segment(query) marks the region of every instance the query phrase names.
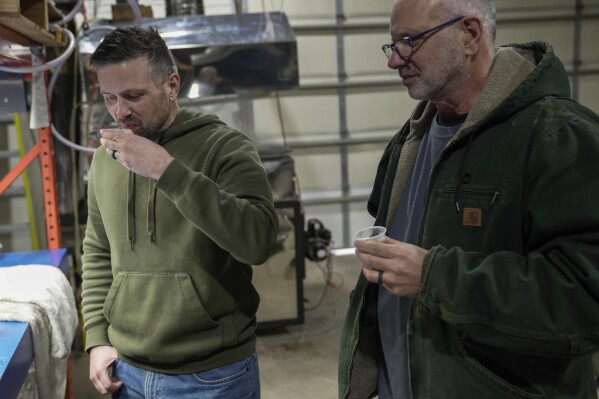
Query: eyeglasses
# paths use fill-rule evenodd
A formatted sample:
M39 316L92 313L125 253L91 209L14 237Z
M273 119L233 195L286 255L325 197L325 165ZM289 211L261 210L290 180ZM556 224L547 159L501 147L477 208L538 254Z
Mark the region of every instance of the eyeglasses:
M457 22L464 18L463 16L459 16L432 28L412 36L408 37L404 37L390 44L386 44L381 47L387 59L391 59L394 50L404 59L409 59L414 51L414 42L423 39L426 34L440 30Z

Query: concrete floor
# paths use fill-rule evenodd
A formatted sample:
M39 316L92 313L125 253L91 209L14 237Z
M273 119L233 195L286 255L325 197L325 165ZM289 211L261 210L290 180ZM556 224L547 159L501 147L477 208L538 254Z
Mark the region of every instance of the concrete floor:
M318 265L306 260L306 277L304 281L305 309L316 308L305 312L305 322L300 325L287 326L281 329L259 334L257 345L261 383L262 399L303 399L308 398L337 399L337 383L338 343L350 293L360 272L360 265L354 255L333 257L332 267L333 273L332 281L336 288L328 288L324 297L322 295L325 286L323 273ZM107 398L96 393L88 377L88 356L80 352L73 352L72 361L73 392L76 399L94 399ZM318 307L321 297L324 298ZM261 296L267 296L261 292Z

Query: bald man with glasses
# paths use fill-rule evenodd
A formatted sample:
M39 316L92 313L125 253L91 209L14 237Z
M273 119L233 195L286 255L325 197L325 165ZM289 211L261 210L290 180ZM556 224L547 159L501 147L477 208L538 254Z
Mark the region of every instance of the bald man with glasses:
M495 3L489 0L394 0L390 17L391 42L382 46L389 68L396 70L410 96L419 101L410 118L389 143L379 163L367 209L377 224L388 228L385 241L356 241L356 255L364 266L351 298L341 339L339 373L339 398L421 399L597 398L590 353L599 350L599 189L596 160L599 156L599 116L571 99L568 75L548 42L536 42L495 47Z

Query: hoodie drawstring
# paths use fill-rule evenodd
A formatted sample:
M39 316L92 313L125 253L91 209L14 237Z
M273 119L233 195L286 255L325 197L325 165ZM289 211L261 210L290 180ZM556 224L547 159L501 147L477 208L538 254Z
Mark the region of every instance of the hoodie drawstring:
M148 206L147 222L148 226L148 235L151 242L155 242L155 208L156 186L156 182L152 179L149 185Z
M131 250L133 251L136 236L135 223L135 204L136 182L135 173L129 172L128 194L127 201L127 232ZM151 242L155 242L155 227L156 223L155 218L155 214L156 182L152 180L149 186L148 205L147 215L148 235Z
M130 171L129 174L127 204L127 231L128 237L130 244L130 248L132 251L135 239L135 174Z

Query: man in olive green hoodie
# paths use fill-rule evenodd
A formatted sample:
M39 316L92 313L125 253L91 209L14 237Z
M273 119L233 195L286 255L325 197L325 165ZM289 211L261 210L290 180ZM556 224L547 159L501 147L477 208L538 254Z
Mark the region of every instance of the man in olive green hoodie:
M409 120L388 145L379 164L368 208L376 223L387 227L388 235L383 242L356 242L356 253L364 266L351 299L341 341L339 375L339 398L422 399L597 398L590 354L599 348L599 168L599 116L571 99L567 73L548 43L539 42L495 48L495 3L491 0L396 0L391 10L390 29L392 43L382 46L390 68L397 70L410 96L420 101Z
M87 227L84 241L82 299L86 336L86 349L90 355L90 378L99 392L121 398L139 398L158 393L167 398L260 398L260 389L255 344L256 313L259 297L251 282L253 265L262 263L268 258L278 231L278 223L266 174L255 149L248 137L226 125L214 115L193 112L176 104L181 82L171 54L155 28L133 27L115 29L106 36L92 55L90 62L96 70L101 94L111 115L120 127L131 130L133 134L101 129L101 146L95 153L89 174Z

